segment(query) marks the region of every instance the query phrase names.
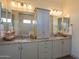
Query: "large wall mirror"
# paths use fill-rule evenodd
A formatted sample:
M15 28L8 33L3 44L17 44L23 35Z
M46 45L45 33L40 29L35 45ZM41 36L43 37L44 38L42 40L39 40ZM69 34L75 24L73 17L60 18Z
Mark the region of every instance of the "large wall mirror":
M6 2L7 6L5 7L0 7L0 11L3 11L1 12L0 12L1 16L0 14L1 18L0 16L1 20L0 21L2 21L4 29L4 32L10 31L14 31L16 36L23 35L23 36L27 36L30 34L28 33L33 33L34 32L35 34L36 30L36 25L37 23L34 17L35 17L35 16L34 12L28 12L16 9L18 8L24 5L23 4L22 2L21 5L20 5L16 8L15 9L10 6L11 2L11 0L9 2L9 0ZM50 15L50 32L51 34L55 34L59 32L68 33L69 31L70 22L70 18L68 17L62 17L62 13L64 12L60 11L56 11L58 10L54 11L61 14L61 16L55 15ZM14 2L11 3L14 5ZM0 4L2 4L1 2ZM31 9L31 6L30 7Z
M69 17L65 17L61 18L63 17L53 16L53 33L55 33L55 34L59 32L65 33L69 33L70 22L70 18Z
M2 9L2 15L1 19L3 23L4 27L4 31L9 31L13 30L12 17L12 12L11 12L7 10L7 11L4 9Z

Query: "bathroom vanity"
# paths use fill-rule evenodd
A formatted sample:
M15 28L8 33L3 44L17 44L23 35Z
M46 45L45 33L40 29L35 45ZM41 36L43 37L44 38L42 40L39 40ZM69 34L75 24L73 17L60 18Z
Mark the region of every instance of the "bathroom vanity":
M4 33L2 34L6 35L4 34L9 31L9 32L11 31L15 32L12 34L16 36L15 39L14 37L12 41L6 41L1 38L0 39L0 59L54 59L69 55L71 54L71 37L62 37L64 36L58 37L52 37L54 33L55 32L56 35L56 32L63 31L64 31L65 30L67 33L69 26L69 25L68 21L65 22L64 20L65 23L64 30L62 30L62 27L63 29L61 22L62 24L62 18L59 19L59 21L58 20L56 16L55 16L55 19L53 19L54 17L54 16L51 16L51 20L50 17L49 12L50 12L49 10L38 8L37 7L35 12L30 14L29 12L29 14L25 12L15 10L11 10L5 9L7 10L2 10L2 17L0 17L3 22L2 23L4 26L4 30L3 28ZM31 34L34 34L32 35L36 37L36 39L32 39L28 36ZM53 20L56 20L58 21L56 24L56 21L53 25ZM66 24L67 22L68 24L67 26ZM6 37L8 35L7 33ZM11 35L10 33L9 37ZM18 37L19 35L20 37L20 38ZM55 29L54 28L52 27L55 27ZM55 30L57 31L53 31Z
M71 51L70 53L71 49L70 50L71 46L71 38L67 37L68 38L61 37L57 37L53 38L53 37L49 39L41 39L43 40L39 39L41 40L37 39L35 40L31 40L24 38L26 39L19 39L17 38L16 40L12 41L4 41L0 42L0 59L53 59L65 56L70 55Z

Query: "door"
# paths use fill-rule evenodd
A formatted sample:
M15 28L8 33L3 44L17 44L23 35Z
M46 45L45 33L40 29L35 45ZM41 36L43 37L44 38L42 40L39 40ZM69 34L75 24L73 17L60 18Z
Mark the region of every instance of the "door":
M20 59L38 59L37 56L37 42L30 42L26 43L23 43L22 46L22 58Z
M36 12L36 16L35 17L37 21L37 38L48 38L50 33L49 32L49 27L50 29L49 24L49 17L50 19L49 11L44 9L38 8L37 7L35 14Z
M0 59L20 59L20 53L18 52L20 52L18 48L20 46L17 44L9 44L11 45L5 44L7 45L0 45Z
M39 53L38 56L39 54L39 59L52 59L52 41L47 41L43 42L39 42Z

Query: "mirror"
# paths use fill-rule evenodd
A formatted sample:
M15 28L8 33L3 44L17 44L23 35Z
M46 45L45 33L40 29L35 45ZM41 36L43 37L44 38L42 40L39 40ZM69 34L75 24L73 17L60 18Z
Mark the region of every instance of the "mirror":
M53 16L53 33L55 34L59 32L68 33L69 33L69 31L70 19L69 17L65 17L61 18L63 17Z
M12 14L8 9L7 11L4 9L2 9L2 17L1 18L3 22L4 26L4 31L13 31L13 27L12 20Z
M64 17L63 24L63 26L64 32L68 33L69 31L70 22L70 18L66 17Z
M15 31L15 35L18 36L23 36L26 37L24 36L28 37L29 33L36 31L35 30L36 22L34 18L34 13L30 13L26 12L13 10L12 13L13 15L12 16L13 22L12 20L14 31Z
M19 21L20 31L20 35L21 33L24 37L25 36L32 32L33 30L33 25L35 24L34 21L35 21L34 18L34 14L29 14L21 12L20 14L19 12Z
M1 18L3 22L4 28L4 32L10 31L14 31L16 36L27 36L30 34L28 33L33 33L34 32L35 34L36 30L36 23L37 25L35 18L33 17L37 16L33 13L35 12L28 12L23 10L19 10L19 8L23 9L24 7L22 4L23 3L25 2L23 2L20 4L19 5L18 7L18 3L20 2L16 1L15 2L15 3L17 6L17 8L15 7L14 2L13 2L12 2L12 6L9 5L11 4L11 0L9 0L6 2L6 5L8 6L3 6L2 11L2 17ZM69 32L70 18L66 17L63 17L62 19L62 11L60 11L56 9L57 10L52 11L55 12L51 15L50 16L50 32L51 34L55 34L59 32L69 33L67 32ZM15 0L12 0L12 1L13 1ZM60 15L61 13L61 17Z
M1 38L5 39L5 38L9 40L13 39L14 37L14 33L13 24L12 20L13 22L12 17L12 9L10 7L9 1L3 0L1 2L0 0L1 4L1 7L2 5L1 10L1 18L0 16L1 20L2 23L0 24L1 32ZM4 1L6 5L5 8L3 7Z

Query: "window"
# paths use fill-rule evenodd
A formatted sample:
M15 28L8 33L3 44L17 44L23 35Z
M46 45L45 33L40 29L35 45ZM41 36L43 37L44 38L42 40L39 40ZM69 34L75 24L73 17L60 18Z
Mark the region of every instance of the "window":
M1 18L3 22L6 22L11 23L11 19Z
M1 18L3 22L6 22L6 18Z
M11 23L11 19L7 19L7 22L10 23Z
M24 23L30 24L31 22L31 20L23 20L23 24Z
M32 22L33 24L37 24L37 23L34 19Z

